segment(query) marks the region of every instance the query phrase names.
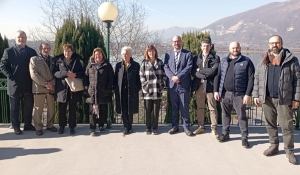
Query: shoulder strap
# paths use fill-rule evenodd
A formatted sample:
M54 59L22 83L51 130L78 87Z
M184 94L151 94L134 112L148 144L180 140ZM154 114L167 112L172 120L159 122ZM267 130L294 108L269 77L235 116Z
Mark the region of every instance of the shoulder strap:
M75 60L73 66L72 67L72 71L71 69L72 73L77 60Z

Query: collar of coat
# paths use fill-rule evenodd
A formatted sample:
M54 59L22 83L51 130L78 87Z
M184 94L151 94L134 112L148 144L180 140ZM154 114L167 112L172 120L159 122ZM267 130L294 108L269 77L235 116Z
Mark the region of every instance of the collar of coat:
M144 60L143 63L144 61L146 65L150 67L152 67L152 64L155 69L158 69L159 68L158 61L159 61L158 58L156 58L154 64L150 63L152 62L149 60Z
M71 62L75 60L76 59L82 60L81 59L82 57L78 54L74 52L73 53L71 57ZM54 57L54 59L62 59L63 61L64 57L64 54L60 54L60 55Z
M206 59L211 59L215 57L215 54L210 51L209 54L208 54ZM201 52L198 54L198 58L203 59L203 52Z
M281 59L283 60L281 66L285 63L289 61L293 58L294 58L294 55L288 50L290 49L282 48L281 53L282 51L282 57ZM263 56L263 64L267 66L268 66L270 62L269 59L268 54L269 56L269 49Z
M40 52L38 56L41 58L45 59L49 59L50 61L51 57L49 54L47 57L43 56Z
M133 61L133 59L134 58L130 57L130 62L129 66L132 65ZM123 65L125 65L125 61L123 59L122 64Z
M105 59L100 62L101 63L96 63L92 57L91 57L89 61L91 66L93 66L97 68L98 69L106 65L107 65L107 60Z

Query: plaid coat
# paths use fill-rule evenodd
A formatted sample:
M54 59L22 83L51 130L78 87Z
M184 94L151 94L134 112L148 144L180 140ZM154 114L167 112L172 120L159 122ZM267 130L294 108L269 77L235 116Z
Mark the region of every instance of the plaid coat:
M166 78L166 74L165 74L163 61L161 59L157 58L153 65L149 60L144 60L141 65L140 72L139 72L143 95L144 99L162 99L162 93L165 86Z

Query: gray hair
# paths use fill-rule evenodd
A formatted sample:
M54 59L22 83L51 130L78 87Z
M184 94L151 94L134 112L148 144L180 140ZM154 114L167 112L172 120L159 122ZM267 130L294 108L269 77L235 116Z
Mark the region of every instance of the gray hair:
M128 46L124 46L123 48L122 46L121 53L121 54L127 51L129 52L132 57L132 48Z
M39 51L42 51L43 45L49 46L51 48L50 44L46 42L42 42L39 46Z
M26 33L22 30L18 30L16 33L17 34L21 34L21 33L25 34L26 39L27 37Z

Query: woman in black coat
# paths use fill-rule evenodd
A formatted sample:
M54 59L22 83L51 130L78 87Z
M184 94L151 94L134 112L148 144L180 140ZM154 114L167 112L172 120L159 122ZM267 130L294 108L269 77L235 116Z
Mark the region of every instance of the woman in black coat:
M115 94L116 102L116 112L121 115L123 120L124 130L123 134L133 133L132 126L133 118L133 114L138 113L139 109L139 91L141 87L140 79L139 74L140 65L132 59L132 49L126 46L121 49L121 54L124 60L116 64L115 72L114 85Z
M59 126L60 126L59 130L59 134L64 134L64 129L67 123L67 118L66 114L67 110L67 103L69 106L69 121L70 133L71 135L75 134L76 120L76 106L78 102L82 100L82 91L72 92L64 79L68 77L73 78L83 78L84 74L84 70L82 65L80 61L81 56L73 52L73 46L70 44L63 44L63 54L59 55L60 56L55 57L56 61L53 71L53 73L56 78L56 83L55 90L56 100L58 103L58 108Z
M114 78L114 74L112 66L106 59L104 52L101 48L96 48L93 50L93 54L87 67L85 74L86 76L84 84L86 89L88 90L88 97L86 101L88 103L90 103L90 127L91 131L90 135L95 137L96 121L97 114L99 117L98 121L99 127L100 132L105 132L104 126L105 118L107 115L107 104L112 102L112 89Z

